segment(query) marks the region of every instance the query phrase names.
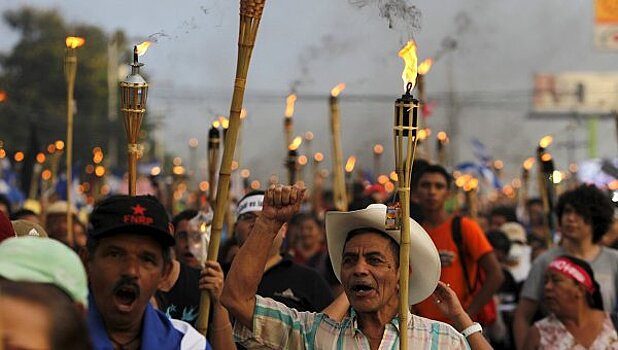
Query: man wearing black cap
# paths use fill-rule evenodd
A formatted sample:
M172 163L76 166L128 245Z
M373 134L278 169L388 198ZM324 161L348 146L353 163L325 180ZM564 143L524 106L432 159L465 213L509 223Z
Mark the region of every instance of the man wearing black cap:
M170 249L175 243L170 231L168 216L162 205L153 196L114 196L103 201L95 207L90 219L90 228L87 245L86 265L90 284L89 307L87 320L93 344L95 349L211 349L206 339L185 322L169 319L162 313L154 309L149 302L160 284L170 272Z

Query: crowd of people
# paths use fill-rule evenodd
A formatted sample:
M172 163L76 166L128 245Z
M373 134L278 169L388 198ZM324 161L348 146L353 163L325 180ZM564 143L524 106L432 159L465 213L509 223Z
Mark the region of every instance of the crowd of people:
M409 267L400 265L401 230L386 219L398 200L376 185L360 184L346 211L336 211L325 193L311 193L300 184L287 186L275 184L262 191L254 190L233 201L234 224L225 229L217 261L203 260L195 252L192 221L211 207L191 208L172 214L155 195L111 195L97 202L86 217L60 200L45 207L43 212L17 207L0 197L0 349L275 349L397 349L400 342L400 273L409 274L407 338L411 349L618 349L618 223L616 206L602 190L587 184L574 185L559 196L554 211L557 222L556 231L549 230L542 200L530 199L523 206L497 201L473 218L465 207L450 206L454 193L453 176L441 165L415 164L411 188L411 210L410 227ZM202 293L208 293L211 302L207 337L197 331ZM73 230L67 230L67 214L73 216Z

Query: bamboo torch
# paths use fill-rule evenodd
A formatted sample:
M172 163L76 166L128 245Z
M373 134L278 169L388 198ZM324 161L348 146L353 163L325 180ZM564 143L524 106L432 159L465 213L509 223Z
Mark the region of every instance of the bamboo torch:
M381 168L381 157L383 153L384 149L383 145L381 144L375 144L373 147L373 163L374 180L377 182L378 177L380 176Z
M143 63L139 63L138 58L146 52L152 42L146 41L134 47L133 54L133 63L131 63L131 73L120 83L121 91L121 108L124 118L124 124L127 136L128 145L127 149L128 155L128 178L129 196L136 196L137 160L142 156L142 148L138 141L138 137L146 107L148 84L140 74L139 70Z
M347 211L348 204L346 196L346 189L343 171L343 167L340 124L340 113L338 100L338 96L345 87L345 83L340 83L331 90L331 94L329 102L330 108L330 119L332 143L333 163L333 194L335 207L340 211Z
M217 163L219 159L220 139L220 133L218 127L220 122L218 121L213 122L209 131L208 142L208 164L209 186L209 201L214 204L214 193L216 186L216 175Z
M348 202L352 202L354 198L354 185L353 172L355 167L356 161L356 156L353 155L348 157L345 166L345 179Z
M286 99L286 107L284 116L284 132L286 149L292 143L293 127L293 119L292 119L294 112L295 104L297 97L295 94L289 94Z
M468 181L464 184L463 188L465 195L466 206L467 206L470 216L473 220L477 221L478 217L478 188L479 180L471 176Z
M437 150L437 156L438 164L443 165L441 166L446 166L446 146L449 142L448 136L446 132L443 131L439 131L437 135L437 142L436 146Z
M409 275L405 269L409 264L410 238L410 189L411 173L418 133L418 111L419 101L413 98L411 94L416 79L417 67L416 46L414 42L410 40L399 52L399 56L404 60L405 64L402 76L404 82L405 94L395 101L394 116L394 139L395 165L398 181L398 191L401 210L401 217L400 262L401 270L399 283L400 291L400 349L404 350L408 349L408 313Z
M216 202L212 226L211 239L209 244L208 255L209 260L217 260L222 228L226 210L225 206L228 202L228 197L232 162L234 155L235 148L241 122L240 117L243 101L248 70L255 41L266 0L240 0L240 19L238 45L237 67L233 93L230 110L229 128L225 136L225 146L222 158L216 195ZM196 324L198 331L206 335L208 327L208 320L210 308L210 298L208 292L201 292L200 311Z
M297 162L298 158L298 149L302 142L302 137L298 136L288 145L288 150L286 162L286 167L288 171L288 182L291 186L295 184L297 180L298 166Z
M530 170L534 164L535 160L534 157L529 157L523 162L522 167L522 182L520 190L520 202L525 208L525 205L528 200L528 190L530 175Z
M72 174L73 136L74 100L74 89L77 66L77 60L76 49L85 43L85 38L69 36L65 38L66 49L64 63L64 69L67 86L67 141L66 145L67 149L66 157L67 189L66 188L67 202L66 214L67 222L67 237L69 244L73 245L74 241L73 232L73 213L71 209L72 203L72 192L71 194Z
M425 106L427 102L425 92L425 76L431 68L433 61L430 57L421 62L418 66L417 71L416 86L418 94L418 98L420 103L421 108L420 111L421 117L419 121L419 129L428 128L427 123L427 116L425 113ZM430 162L432 158L431 152L431 148L428 143L426 147L418 147L425 151L425 158Z
M548 135L542 138L537 149L538 179L539 192L543 203L544 217L545 224L544 227L544 233L550 247L552 243L552 233L554 230L554 223L552 210L553 204L553 186L551 178L553 174L554 168L553 162L551 154L546 151L546 149L553 141L553 137Z

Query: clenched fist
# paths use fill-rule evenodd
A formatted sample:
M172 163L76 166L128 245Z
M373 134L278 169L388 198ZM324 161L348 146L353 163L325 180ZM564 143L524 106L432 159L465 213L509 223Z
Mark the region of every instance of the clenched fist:
M275 221L279 224L282 224L290 220L292 216L299 211L306 189L298 185L288 186L279 185L272 185L267 189L265 193L261 218Z

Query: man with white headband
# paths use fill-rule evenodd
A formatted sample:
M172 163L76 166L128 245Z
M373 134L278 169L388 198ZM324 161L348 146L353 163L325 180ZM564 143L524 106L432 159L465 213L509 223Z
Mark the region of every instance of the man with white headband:
M316 271L293 262L290 256L281 253L281 247L287 231L287 225L283 225L270 248L263 276L257 290L257 294L265 297L269 297L299 311L321 311L334 300L327 282ZM234 229L234 237L241 248L248 238L263 208L264 191L252 191L246 195L238 202L236 223ZM228 270L230 266L224 266L224 272Z

